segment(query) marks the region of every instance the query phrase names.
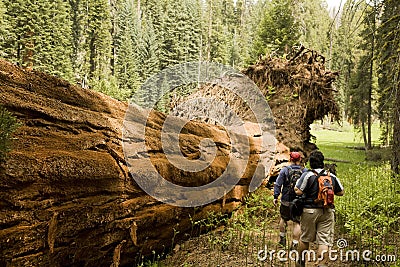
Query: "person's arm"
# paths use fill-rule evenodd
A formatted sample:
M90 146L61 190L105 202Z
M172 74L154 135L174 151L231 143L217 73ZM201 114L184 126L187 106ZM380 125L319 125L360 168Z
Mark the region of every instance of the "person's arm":
M308 179L308 175L307 177L308 172L303 172L303 173L299 179L298 180L296 184L294 189L296 194L300 196L301 195L303 194L305 189L307 185Z
M343 196L344 194L344 190L341 191L334 194L338 196Z
M303 193L304 192L297 187L297 182L296 185L294 189L294 190L297 196L298 195L302 195ZM308 172L308 169L307 168L303 168L303 172L302 177L304 179L303 173L304 174ZM299 187L300 185L300 184L303 182L300 182ZM301 177L299 180L300 181Z
M335 175L331 174L334 179L335 179L334 190L335 195L339 196L343 196L344 194L344 189L340 181Z
M303 193L303 191L296 187L295 186L294 190L297 195L302 195Z
M277 205L279 195L281 194L281 190L284 180L286 169L286 167L282 168L278 176L274 186L274 205Z

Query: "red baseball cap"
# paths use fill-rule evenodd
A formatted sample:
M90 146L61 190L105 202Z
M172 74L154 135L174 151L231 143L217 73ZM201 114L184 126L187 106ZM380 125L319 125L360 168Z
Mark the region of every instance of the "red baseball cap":
M293 161L297 161L302 159L300 158L302 158L300 153L298 152L290 152L290 160Z

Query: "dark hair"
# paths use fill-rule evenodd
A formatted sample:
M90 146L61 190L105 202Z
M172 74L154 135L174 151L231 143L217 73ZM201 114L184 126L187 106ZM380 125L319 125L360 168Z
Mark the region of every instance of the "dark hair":
M323 153L318 150L314 150L316 151L312 151L309 158L310 167L313 169L322 168L324 168L324 157Z

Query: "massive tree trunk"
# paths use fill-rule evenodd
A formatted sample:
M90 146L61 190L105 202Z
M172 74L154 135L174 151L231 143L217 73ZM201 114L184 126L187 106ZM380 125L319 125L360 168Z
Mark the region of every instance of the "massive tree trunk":
M71 266L105 266L132 265L144 255L151 255L152 251L167 252L173 239L177 241L190 233L196 221L207 217L208 212L219 212L228 213L234 210L248 191L248 185L255 171L261 154L269 151L258 145L257 137L249 137L251 155L244 174L232 172L240 181L220 199L210 204L195 208L186 208L168 205L153 198L144 192L132 178L150 180L156 169L167 180L183 186L196 186L209 183L220 176L229 160L231 144L227 133L219 127L196 122L186 124L182 132L182 154L189 158L199 154L199 144L202 139L209 138L214 140L217 148L216 159L204 172L191 174L185 173L171 166L164 155L158 134L166 115L156 112L150 113L146 130L149 135L148 152L140 138L132 138L130 145L136 149L129 162L134 168L128 171L122 149L121 131L127 104L93 91L73 86L64 81L35 71L25 71L9 63L0 60L0 103L13 113L23 124L14 136L14 146L6 161L1 164L0 173L0 252L0 266ZM139 110L132 110L131 115L138 119L138 127L145 115ZM148 169L146 153L150 157L153 167ZM263 170L256 175L265 175Z

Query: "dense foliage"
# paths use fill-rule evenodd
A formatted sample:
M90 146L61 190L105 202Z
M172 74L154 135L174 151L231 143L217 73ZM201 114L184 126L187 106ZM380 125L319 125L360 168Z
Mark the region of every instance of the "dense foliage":
M342 104L344 120L348 120L363 132L365 147L371 150L371 127L375 120L381 121L382 145L394 145L392 169L399 173L400 151L400 130L399 49L399 1L389 0L349 0L339 9L328 11L326 0L214 0L68 0L0 0L0 56L25 67L46 71L88 88L100 91L121 100L126 100L135 95L143 95L151 99L157 98L154 92L146 91L135 94L143 83L152 75L167 67L178 63L192 61L212 61L241 68L253 63L262 55L285 56L292 46L302 44L325 55L328 67L341 73L337 86L339 93L338 101Z
M274 52L281 55L300 42L311 48L327 50L326 34L330 18L322 0L305 1L299 0L271 1L240 0L236 1L230 0L205 1L201 0L165 0L161 1L149 0L74 0L68 1L58 0L22 1L0 0L0 43L1 57L28 68L32 68L48 72L79 84L83 87L98 90L122 100L128 100L147 78L165 67L183 62L203 60L217 62L239 68L253 62L262 54Z

